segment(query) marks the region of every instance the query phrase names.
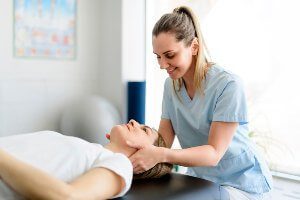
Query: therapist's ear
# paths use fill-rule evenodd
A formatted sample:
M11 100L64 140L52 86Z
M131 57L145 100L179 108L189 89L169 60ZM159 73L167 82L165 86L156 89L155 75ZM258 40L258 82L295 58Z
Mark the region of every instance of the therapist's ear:
M108 133L105 135L108 140L110 140L110 134Z
M197 55L198 53L199 47L199 43L198 38L194 38L191 45L192 51L192 55Z

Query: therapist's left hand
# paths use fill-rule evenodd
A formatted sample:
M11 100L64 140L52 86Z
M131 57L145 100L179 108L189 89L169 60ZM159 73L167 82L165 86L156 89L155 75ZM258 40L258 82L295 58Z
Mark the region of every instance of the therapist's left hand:
M127 142L127 145L133 148L135 148L139 150L131 156L129 158L133 166L133 170L134 174L139 174L150 169L156 165L156 164L162 162L160 161L161 153L161 148L153 145L142 146L133 144L129 142Z

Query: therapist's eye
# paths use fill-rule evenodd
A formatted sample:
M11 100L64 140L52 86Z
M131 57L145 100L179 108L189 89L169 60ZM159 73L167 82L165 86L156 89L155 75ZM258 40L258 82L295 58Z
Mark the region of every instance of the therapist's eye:
M174 58L175 54L166 54L166 58L170 59Z

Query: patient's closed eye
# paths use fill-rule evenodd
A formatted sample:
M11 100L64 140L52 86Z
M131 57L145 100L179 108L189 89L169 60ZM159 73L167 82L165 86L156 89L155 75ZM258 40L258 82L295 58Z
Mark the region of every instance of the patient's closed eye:
M143 130L147 135L151 135L152 134L152 130L149 126L145 125L142 127Z

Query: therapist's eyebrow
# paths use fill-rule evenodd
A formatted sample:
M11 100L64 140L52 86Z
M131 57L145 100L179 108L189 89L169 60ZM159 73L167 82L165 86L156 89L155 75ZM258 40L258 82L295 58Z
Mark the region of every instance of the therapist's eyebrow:
M163 53L164 54L168 54L166 53L174 52L174 50L169 50ZM153 52L154 54L159 55L157 53Z

